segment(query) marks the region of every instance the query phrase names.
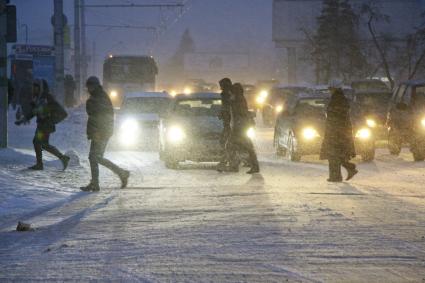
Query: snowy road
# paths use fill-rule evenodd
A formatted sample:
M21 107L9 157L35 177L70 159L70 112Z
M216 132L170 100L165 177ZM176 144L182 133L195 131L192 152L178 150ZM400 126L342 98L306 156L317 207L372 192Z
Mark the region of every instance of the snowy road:
M183 170L175 171L165 169L155 153L111 152L107 156L133 171L129 188L119 191L117 179L102 170L104 190L97 194L79 193L77 187L88 182L87 162L83 161L66 172L58 172L58 163L50 162L46 174L22 172L21 161L32 162L26 150L1 152L0 177L5 191L16 193L14 200L21 196L30 203L31 197L47 200L30 212L22 203L15 208L2 192L0 197L0 282L30 280L79 281L208 282L281 282L286 280L308 282L425 282L425 163L414 163L406 150L398 159L381 150L372 164L360 164L361 174L350 183L327 184L327 165L313 157L297 164L274 156L271 144L272 130L263 129L259 132L257 144L263 173L251 177L242 172L238 174L219 174L210 166L187 165ZM18 219L31 223L37 229L32 232L20 233L13 231ZM18 163L14 158L20 156Z

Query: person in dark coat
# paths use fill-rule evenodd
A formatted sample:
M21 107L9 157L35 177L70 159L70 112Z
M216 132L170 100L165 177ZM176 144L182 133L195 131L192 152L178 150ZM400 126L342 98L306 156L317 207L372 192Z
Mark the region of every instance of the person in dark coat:
M232 83L229 78L224 78L218 82L222 91L221 93L222 109L219 117L223 123L223 129L220 140L220 143L223 149L223 154L219 163L217 166L217 171L221 172L226 170L227 167L230 160L230 149L228 143L230 137L231 129L231 108L230 103Z
M49 92L47 82L39 80L35 80L33 83L33 99L30 104L31 110L23 118L15 122L16 125L20 125L23 123L29 122L33 117L36 117L37 126L33 140L33 143L36 156L36 164L28 168L32 170L43 170L42 151L45 150L61 160L63 167L63 171L67 168L70 158L62 153L54 146L49 143L50 135L56 131L55 124L52 119L52 112L53 110L52 105L54 101L54 97Z
M348 174L346 180L349 180L358 173L355 163L348 162L356 156L354 144L353 131L350 116L350 105L343 92L342 87L342 82L338 81L335 81L330 84L331 98L327 110L327 115L325 133L321 149L320 158L329 162L329 182L342 182L341 166L347 170Z
M99 183L99 164L104 166L114 172L121 179L121 188L125 188L127 185L130 172L119 167L104 157L104 154L109 140L113 134L114 126L114 115L112 103L109 97L103 89L98 78L93 76L87 79L86 86L90 95L90 96L86 103L86 111L88 115L87 130L87 138L91 141L90 148L89 159L91 170L91 182L86 186L80 189L84 191L91 191L95 192L100 190Z
M72 75L67 74L65 77L64 81L65 99L65 103L66 107L71 107L75 106L76 103L74 93L75 95L76 85L74 78L73 79Z
M239 169L240 160L237 153L248 153L250 169L247 173L250 174L258 173L260 170L258 160L252 141L248 136L247 132L250 127L254 126L255 123L249 112L246 100L243 94L243 89L242 84L236 83L232 86L231 93L232 93L231 100L231 108L232 122L230 139L229 143L231 148L230 167L230 171L237 172Z

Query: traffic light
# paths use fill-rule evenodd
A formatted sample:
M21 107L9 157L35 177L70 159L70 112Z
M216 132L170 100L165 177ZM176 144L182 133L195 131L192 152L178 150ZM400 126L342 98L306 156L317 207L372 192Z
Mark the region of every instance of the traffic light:
M16 42L17 40L17 34L16 15L16 6L12 5L8 5L6 6L7 24L7 28L6 41L10 43L12 42Z

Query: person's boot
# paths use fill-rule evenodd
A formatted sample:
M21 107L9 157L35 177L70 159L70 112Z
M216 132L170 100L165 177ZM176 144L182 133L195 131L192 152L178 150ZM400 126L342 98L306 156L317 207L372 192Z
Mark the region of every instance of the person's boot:
M122 170L122 171L119 175L121 182L121 187L122 189L127 187L128 181L130 174L130 172L126 170Z
M30 167L28 167L29 170L40 171L44 169L44 167L42 163L38 163Z
M65 155L64 154L62 158L61 159L61 161L63 166L63 170L64 172L67 168L70 160L70 157Z
M96 183L90 182L90 184L84 187L80 187L81 190L85 192L96 192L100 191L100 188L98 183Z
M259 165L258 164L256 165L251 166L251 169L247 172L245 173L249 174L253 174L261 172L260 171Z
M348 171L348 175L346 179L348 181L352 179L358 172L358 171L357 169L353 169Z
M343 181L341 177L341 179L337 179L329 178L327 180L328 182L337 183L341 183Z

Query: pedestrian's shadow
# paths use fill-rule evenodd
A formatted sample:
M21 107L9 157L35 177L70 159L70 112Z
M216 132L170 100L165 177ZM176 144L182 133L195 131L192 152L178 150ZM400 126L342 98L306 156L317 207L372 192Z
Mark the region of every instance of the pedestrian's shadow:
M251 177L245 184L245 185L250 186L264 186L265 182L265 180L262 174L259 173L251 175Z

